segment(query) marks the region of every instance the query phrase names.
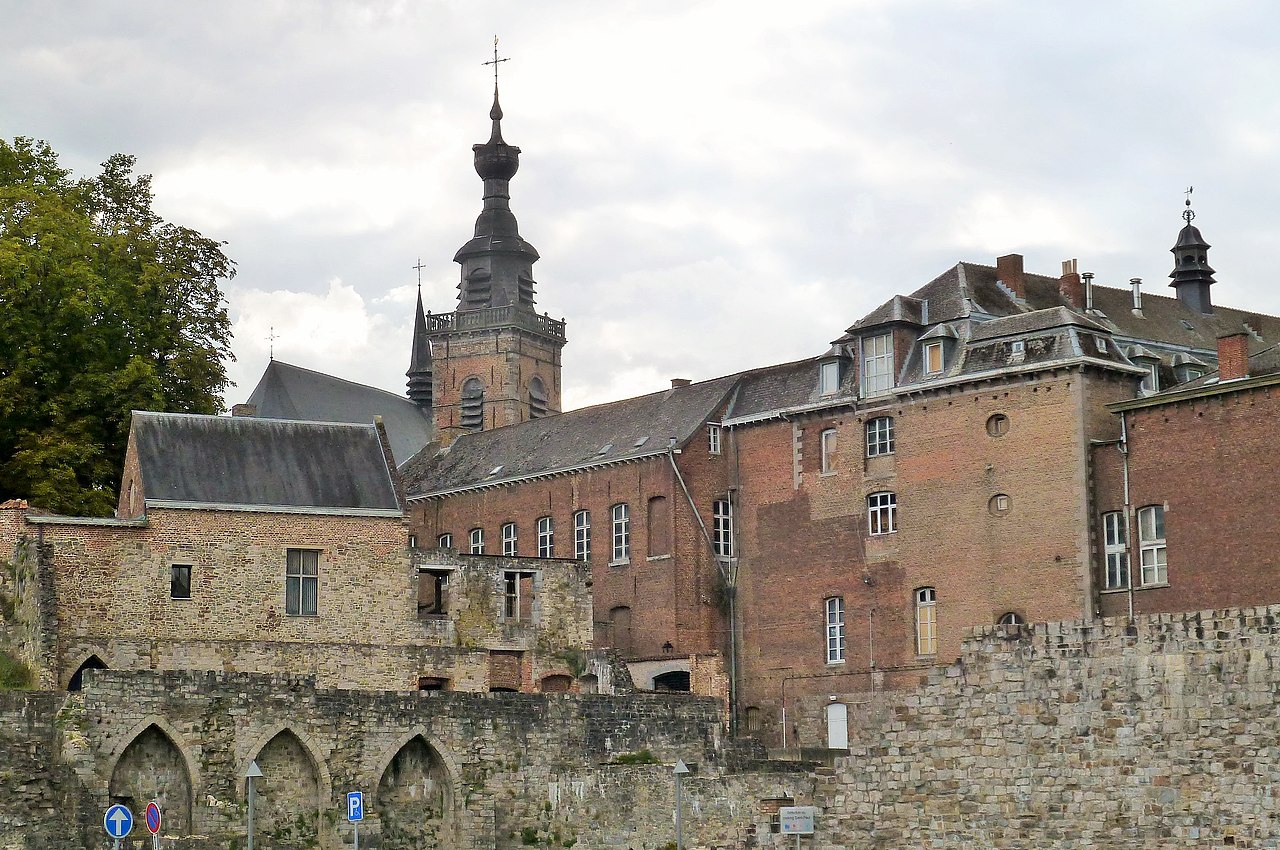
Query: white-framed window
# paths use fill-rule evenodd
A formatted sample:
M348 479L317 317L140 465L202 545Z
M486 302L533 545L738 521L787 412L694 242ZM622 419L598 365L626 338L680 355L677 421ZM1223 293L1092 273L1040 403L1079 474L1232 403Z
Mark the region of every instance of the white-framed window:
M868 527L870 535L882 535L896 532L896 494L889 492L872 493L867 497L868 513Z
M832 597L825 600L826 652L826 660L827 664L841 663L845 661L846 642L845 633L845 605L843 597Z
M1153 393L1157 392L1159 388L1158 363L1148 361L1141 364L1147 369L1147 374L1143 376L1140 386L1140 390L1145 393Z
M287 615L314 616L318 614L318 572L319 550L289 548L286 554L286 595L285 606Z
M530 620L532 615L531 606L533 593L534 573L508 571L503 574L504 583L503 620L507 622L524 622Z
M720 558L732 558L734 554L732 507L730 500L726 499L721 499L713 501L713 546L715 555Z
M832 428L822 430L820 437L821 463L821 473L829 473L834 471L834 464L836 447L837 433L836 429Z
M552 517L546 516L537 519L538 558L554 558L554 526Z
M1167 555L1166 548L1164 506L1152 505L1141 508L1138 513L1141 582L1143 586L1163 584L1167 583Z
M1104 586L1107 590L1122 589L1129 586L1129 557L1127 533L1123 511L1113 511L1102 514L1103 526L1104 550L1106 567L1105 571Z
M862 342L863 365L862 376L862 389L864 395L871 395L888 391L893 387L894 356L892 334L885 334L864 338Z
M443 533L438 536L437 541L437 548L444 549L449 549L453 548L452 533Z
M502 524L501 531L501 553L503 556L514 557L517 553L517 525L513 522Z
M894 434L894 424L893 417L876 417L868 421L865 428L866 434L866 456L872 457L894 453L895 449Z
M936 604L937 598L935 589L931 587L925 587L915 590L915 615L917 655L936 655L937 651L937 619Z
M620 563L629 561L630 551L629 508L625 502L613 506L611 510L612 528L612 563Z
M473 528L469 533L469 550L470 554L484 554L484 547L485 545L483 528Z
M1010 345L1010 352L1013 357L1017 358L1025 355L1025 341L1021 340L1013 340Z
M941 341L930 341L924 346L923 353L924 374L937 374L942 372L944 367L943 356L943 345Z
M1024 617L1018 613L1013 611L1003 613L998 620L998 624L1007 626L1012 625L1022 625L1026 622Z
M719 455L721 452L721 425L717 424L708 424L708 441L709 453L713 455Z
M828 361L820 364L820 395L825 396L835 394L839 388L840 376L839 361Z
M579 510L573 514L574 530L574 558L583 561L589 561L591 548L591 529L590 512L586 510Z

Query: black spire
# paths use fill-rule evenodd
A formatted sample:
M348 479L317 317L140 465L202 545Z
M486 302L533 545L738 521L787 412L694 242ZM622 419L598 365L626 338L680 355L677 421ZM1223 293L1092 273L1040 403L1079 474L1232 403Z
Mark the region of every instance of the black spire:
M419 281L410 365L407 373L408 398L429 414L432 406L433 394L433 376L431 346L427 333L427 326L424 311L420 279ZM420 274L423 267L420 260L416 267Z
M488 143L473 145L475 171L484 181L483 208L475 224L474 236L456 253L454 260L462 266L458 309L462 311L512 305L532 311L534 303L534 282L532 276L532 265L539 257L537 250L520 236L517 221L510 209L509 182L518 170L520 148L506 143L501 132L502 111L495 78L494 100L490 112L492 128Z
M1171 286L1176 289L1178 300L1203 314L1213 313L1209 287L1215 282L1213 277L1214 271L1207 262L1207 251L1211 247L1204 239L1198 229L1192 224L1195 214L1191 208L1190 194L1192 189L1188 187L1186 205L1183 216L1186 223L1179 233L1175 246L1171 250L1175 258L1175 267L1169 276L1172 280Z

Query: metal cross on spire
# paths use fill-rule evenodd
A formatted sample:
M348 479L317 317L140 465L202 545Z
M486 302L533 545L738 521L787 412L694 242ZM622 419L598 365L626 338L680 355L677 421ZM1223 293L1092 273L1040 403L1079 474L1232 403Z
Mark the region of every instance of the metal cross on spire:
M274 340L281 338L274 334L274 327L270 325L268 339L269 345L269 358L272 362L274 359Z
M499 40L497 35L494 36L494 44L493 59L481 64L487 66L492 65L493 67L495 82L495 92L497 91L498 85L498 75L500 63L510 61L510 57L504 58L499 58L498 44Z
M421 291L422 271L425 267L422 263L420 257L419 257L416 265L412 268L417 270L418 276L418 288L419 292Z
M1183 212L1182 216L1189 225L1196 215L1191 208L1191 195L1193 191L1193 186L1188 186L1184 193L1187 197L1185 203L1187 209Z

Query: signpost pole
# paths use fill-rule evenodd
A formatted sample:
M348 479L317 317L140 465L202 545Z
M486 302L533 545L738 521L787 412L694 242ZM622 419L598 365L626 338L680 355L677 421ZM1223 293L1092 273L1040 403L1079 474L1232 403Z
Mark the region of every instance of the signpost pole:
M683 850L682 794L682 777L690 772L683 760L678 760L674 769L675 793L675 811L676 843L677 850Z
M354 822L353 829L354 829L353 836L353 850L359 850L359 822Z
M253 814L254 810L254 792L253 779L262 778L263 774L254 759L250 764L245 775L247 787L247 850L253 850L254 842Z

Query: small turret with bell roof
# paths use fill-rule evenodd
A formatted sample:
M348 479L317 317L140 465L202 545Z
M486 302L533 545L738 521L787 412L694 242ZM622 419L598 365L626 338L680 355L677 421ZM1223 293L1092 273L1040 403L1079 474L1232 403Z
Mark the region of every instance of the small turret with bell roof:
M1209 288L1215 283L1214 270L1207 262L1207 252L1210 246L1192 223L1196 213L1191 209L1190 187L1187 191L1186 208L1182 214L1186 223L1179 233L1175 246L1171 250L1175 258L1175 267L1169 276L1172 280L1170 286L1174 288L1180 301L1203 314L1212 314L1213 310Z

